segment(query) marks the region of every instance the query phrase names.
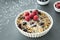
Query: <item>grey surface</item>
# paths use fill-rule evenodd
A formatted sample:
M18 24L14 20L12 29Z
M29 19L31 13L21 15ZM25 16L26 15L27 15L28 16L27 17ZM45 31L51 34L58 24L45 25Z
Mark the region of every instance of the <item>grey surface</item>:
M58 0L50 0L50 3L49 4L45 6L41 6L38 4L37 4L36 0L0 0L0 40L60 40L60 13L55 12L54 8L53 7L53 3L56 1ZM41 37L37 38L30 38L26 37L20 33L19 32L16 28L15 23L16 22L14 22L17 15L24 10L29 9L35 9L33 8L38 9L40 9L45 11L49 13L52 17L54 21L54 24L52 28L49 32L47 32L49 33L44 36L40 38Z

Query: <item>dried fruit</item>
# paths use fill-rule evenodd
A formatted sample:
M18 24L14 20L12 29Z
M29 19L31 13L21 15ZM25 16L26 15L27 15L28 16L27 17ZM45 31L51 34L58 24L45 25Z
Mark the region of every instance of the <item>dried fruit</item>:
M27 29L23 29L23 31L27 32Z
M32 11L29 12L32 13Z
M34 24L34 22L31 22L30 25Z
M21 24L19 24L18 27L22 29Z
M26 25L28 23L24 22L23 21L23 25Z

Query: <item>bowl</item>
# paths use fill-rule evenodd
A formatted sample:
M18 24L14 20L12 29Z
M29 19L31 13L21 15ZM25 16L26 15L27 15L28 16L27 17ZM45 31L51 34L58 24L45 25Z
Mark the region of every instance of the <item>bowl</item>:
M43 2L42 2L38 0L37 1L37 3L41 5L45 5L49 3L50 0Z
M59 10L55 5L58 3L60 3L60 1L56 1L58 2L55 2L53 6L54 6L55 11L60 12L60 8Z
M37 33L29 33L24 31L19 28L16 22L18 17L24 12L27 11L34 10L36 9L28 9L30 10L26 10L18 14L15 20L15 23L16 27L20 33L28 37L37 38L35 37L40 37L48 33L50 29L51 29L53 24L53 20L51 16L46 12L38 9L37 10L42 12L46 14L50 20L51 22L50 26L44 31L40 33L41 32Z

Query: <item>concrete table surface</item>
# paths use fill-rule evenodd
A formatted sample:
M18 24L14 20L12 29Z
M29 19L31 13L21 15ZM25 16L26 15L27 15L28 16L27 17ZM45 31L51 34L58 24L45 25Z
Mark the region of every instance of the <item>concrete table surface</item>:
M0 40L60 40L60 13L56 12L55 11L53 7L54 2L59 1L57 0L50 0L50 3L49 4L44 6L39 6L41 5L37 4L36 0L0 0ZM30 38L26 37L19 32L16 28L15 23L15 19L18 14L24 10L26 10L27 9L38 9L43 10L49 13L52 17L54 21L53 27L52 28L45 36L37 38Z

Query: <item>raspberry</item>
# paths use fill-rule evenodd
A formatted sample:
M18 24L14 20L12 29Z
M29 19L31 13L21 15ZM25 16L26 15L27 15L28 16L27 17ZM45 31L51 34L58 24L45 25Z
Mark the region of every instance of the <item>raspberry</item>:
M38 20L38 16L36 14L33 18L33 20L37 21Z
M60 4L59 3L58 8L60 8Z
M56 8L60 9L60 3L57 3L56 6Z
M29 15L31 19L33 18L34 14L31 14Z
M32 10L32 14L37 15L38 14L38 10L34 10L33 12Z
M24 15L25 16L29 16L29 12L25 12Z
M28 21L30 20L30 16L25 16L25 20Z

